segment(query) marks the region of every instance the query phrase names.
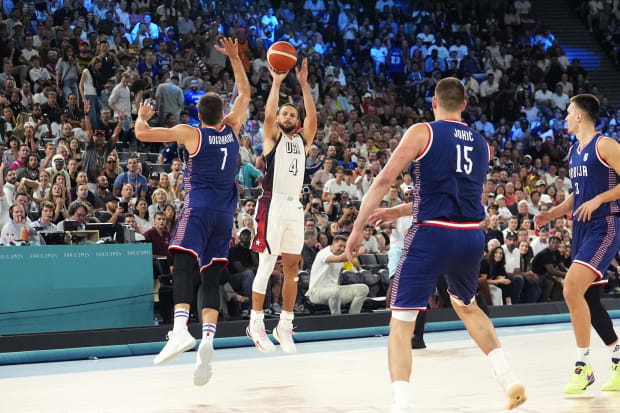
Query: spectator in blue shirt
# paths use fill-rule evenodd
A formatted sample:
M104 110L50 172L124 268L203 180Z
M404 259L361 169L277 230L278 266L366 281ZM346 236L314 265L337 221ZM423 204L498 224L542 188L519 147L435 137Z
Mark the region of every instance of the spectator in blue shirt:
M148 184L145 177L137 172L138 164L138 159L132 155L127 162L127 172L118 175L114 182L113 190L114 196L119 196L123 185L128 183L132 185L134 192L138 198L145 198Z

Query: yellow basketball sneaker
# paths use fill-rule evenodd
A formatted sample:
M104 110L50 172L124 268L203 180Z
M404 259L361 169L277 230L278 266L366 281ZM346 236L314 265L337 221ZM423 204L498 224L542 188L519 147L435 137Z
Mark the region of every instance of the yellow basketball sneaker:
M602 386L602 391L616 391L620 389L620 361L618 362L612 363L611 370L611 376L607 382Z
M580 394L584 393L588 386L594 383L595 380L592 368L590 364L586 364L582 362L577 362L573 373L568 383L564 388L564 393L569 394Z

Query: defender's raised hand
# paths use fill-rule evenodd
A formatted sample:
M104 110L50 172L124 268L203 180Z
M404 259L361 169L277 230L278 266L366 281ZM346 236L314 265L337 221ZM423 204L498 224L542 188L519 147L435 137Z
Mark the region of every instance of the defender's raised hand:
M150 103L145 102L141 102L139 108L138 112L138 116L144 121L148 121L152 118L154 114L154 110Z
M216 50L224 54L230 58L237 56L238 58L238 44L236 39L223 37L219 39L220 47L216 43L214 46Z

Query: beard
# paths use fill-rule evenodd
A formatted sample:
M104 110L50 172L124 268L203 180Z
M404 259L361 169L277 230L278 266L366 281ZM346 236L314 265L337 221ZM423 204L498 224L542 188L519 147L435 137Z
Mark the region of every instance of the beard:
M281 130L286 133L290 133L290 132L294 131L295 127L295 125L288 126L288 127L282 124L283 123L278 123L278 125Z

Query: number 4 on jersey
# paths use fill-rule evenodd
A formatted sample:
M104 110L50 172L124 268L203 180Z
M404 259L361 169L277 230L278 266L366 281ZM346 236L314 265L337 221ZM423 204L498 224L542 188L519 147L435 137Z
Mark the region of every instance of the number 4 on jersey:
M296 176L298 172L298 164L297 159L294 159L291 163L289 167L289 172L291 172L293 176Z

